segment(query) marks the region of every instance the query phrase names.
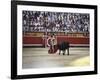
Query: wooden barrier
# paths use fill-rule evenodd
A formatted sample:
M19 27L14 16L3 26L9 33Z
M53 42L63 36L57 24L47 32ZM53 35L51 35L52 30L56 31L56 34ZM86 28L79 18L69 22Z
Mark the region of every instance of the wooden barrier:
M89 44L89 34L85 33L87 34L81 33L70 33L66 34L62 33L64 35L62 35L59 33L57 33L56 37L57 35L57 42L59 43L63 41L67 41L71 44ZM34 33L28 33L23 36L23 44L39 44L44 45L45 41L43 39L43 34L45 33L41 32L37 33L36 32Z
M85 38L81 37L64 37L60 36L62 37L57 37L57 41L58 43L62 41L67 41L71 44L89 44L89 38L85 37L87 38L83 37ZM42 37L23 37L23 44L42 44L43 42Z

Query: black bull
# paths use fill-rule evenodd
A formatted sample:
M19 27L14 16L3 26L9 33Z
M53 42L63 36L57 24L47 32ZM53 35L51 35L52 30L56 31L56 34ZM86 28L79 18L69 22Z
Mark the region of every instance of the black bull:
M62 42L58 44L57 43L57 47L59 51L59 56L62 50L63 51L63 55L65 55L66 51L67 48L67 55L69 55L69 43L67 42Z

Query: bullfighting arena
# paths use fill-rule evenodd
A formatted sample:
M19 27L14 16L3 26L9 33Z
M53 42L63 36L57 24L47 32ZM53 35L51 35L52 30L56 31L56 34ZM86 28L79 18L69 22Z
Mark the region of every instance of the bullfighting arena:
M60 67L67 67L82 66L88 66L90 64L89 55L89 47L70 47L69 50L69 55L67 55L67 51L66 50L66 55L60 54L59 56L59 51L58 51L54 54L49 54L48 51L49 48L34 48L30 47L32 48L23 48L23 52L22 61L23 64L22 65L23 69L34 68L45 68Z
M90 14L86 13L66 12L60 12L50 11L52 12L46 11L37 11L23 10L22 13L22 25L23 29L22 42L23 46L22 57L22 65L23 69L38 68L46 68L63 67L67 67L72 66L70 67L81 66L89 66L90 62L90 41ZM48 53L49 48L47 47L50 46L57 45L62 43L63 42L68 42L70 46L69 51L69 55L67 55L67 51L66 50L66 55L60 54L59 56L59 51L58 51L54 54L52 54L53 49L52 51L51 49L51 54ZM72 47L72 44L77 46ZM61 50L60 47L59 49ZM62 49L64 49L63 47ZM39 47L36 47L37 46Z

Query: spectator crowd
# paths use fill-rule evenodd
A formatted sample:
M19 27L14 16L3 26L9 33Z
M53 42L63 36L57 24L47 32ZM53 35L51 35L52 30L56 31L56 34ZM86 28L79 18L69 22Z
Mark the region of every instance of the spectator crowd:
M31 32L36 32L34 31L39 32L46 32L44 31L51 32L89 32L90 24L90 15L86 13L76 13L60 12L54 12L38 11L22 11L22 17L23 27L23 31L28 32L26 31Z

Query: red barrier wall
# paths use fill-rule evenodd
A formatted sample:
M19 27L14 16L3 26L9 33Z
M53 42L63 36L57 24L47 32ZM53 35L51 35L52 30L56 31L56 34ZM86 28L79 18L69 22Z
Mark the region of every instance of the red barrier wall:
M23 37L23 44L42 44L42 38L40 37Z
M59 36L61 37L57 37L57 41L58 43L62 41L67 41L71 44L89 44L89 38L85 37L65 37ZM43 42L42 37L23 37L23 44L42 44Z
M58 42L64 41L68 41L70 44L89 44L89 38L83 37L59 37L57 38Z

